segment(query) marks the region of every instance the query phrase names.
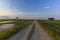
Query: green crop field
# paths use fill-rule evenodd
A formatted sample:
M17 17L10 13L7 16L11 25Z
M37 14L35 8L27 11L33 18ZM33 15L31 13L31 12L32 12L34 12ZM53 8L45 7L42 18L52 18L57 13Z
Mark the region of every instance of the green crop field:
M0 32L0 40L4 40L12 35L16 33L25 27L31 23L33 22L30 20L21 20L17 21L17 20L14 22L15 26L13 28L6 30Z
M58 20L51 21L47 20L42 20L38 21L41 26L42 24L42 27L50 34L48 35L52 35L53 36L55 40L60 40L60 33L59 34L60 31L60 21ZM55 31L57 29L59 32ZM55 30L52 30L53 29Z
M49 24L54 25L54 27L58 28L59 30L60 28L60 21L44 21Z

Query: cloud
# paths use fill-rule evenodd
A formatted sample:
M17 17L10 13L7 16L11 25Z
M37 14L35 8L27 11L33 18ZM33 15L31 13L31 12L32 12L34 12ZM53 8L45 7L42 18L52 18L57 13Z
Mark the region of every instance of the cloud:
M0 1L0 16L8 16L12 18L16 17L17 15L18 14L19 15L23 13L21 11L20 13L17 9L13 8L15 9L11 9L9 5Z
M51 8L48 6L44 7L47 8Z

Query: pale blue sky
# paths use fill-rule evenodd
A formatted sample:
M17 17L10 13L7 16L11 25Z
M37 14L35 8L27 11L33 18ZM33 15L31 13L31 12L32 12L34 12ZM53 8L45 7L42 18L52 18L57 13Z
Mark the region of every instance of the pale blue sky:
M39 17L46 18L51 17L55 17L56 19L60 19L60 0L0 0L0 16L12 16L10 17L20 16L21 19L21 17L24 18L31 18L35 17L35 18Z

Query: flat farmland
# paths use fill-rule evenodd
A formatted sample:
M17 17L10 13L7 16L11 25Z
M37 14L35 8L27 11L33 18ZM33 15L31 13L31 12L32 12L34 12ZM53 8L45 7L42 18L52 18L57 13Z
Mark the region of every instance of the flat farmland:
M60 21L47 21L45 22L51 25L52 25L58 29L60 29Z
M49 34L49 35L53 36L55 40L60 40L60 20L52 20L54 21L48 20L42 20L38 21L41 26L42 24L42 26Z

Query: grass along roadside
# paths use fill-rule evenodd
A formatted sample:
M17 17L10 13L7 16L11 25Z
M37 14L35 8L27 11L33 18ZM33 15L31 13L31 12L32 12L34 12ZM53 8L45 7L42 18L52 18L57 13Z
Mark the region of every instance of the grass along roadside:
M45 24L44 24L40 21L38 21L42 28L44 28L44 29L48 34L50 36L54 39L52 40L60 40L60 35L56 32L46 27Z
M25 27L25 26L29 25L32 21L26 20L21 21L23 20L19 21L16 21L14 24L16 25L12 28L7 30L5 30L1 32L0 33L0 40L6 40L6 38L7 38L19 31Z

